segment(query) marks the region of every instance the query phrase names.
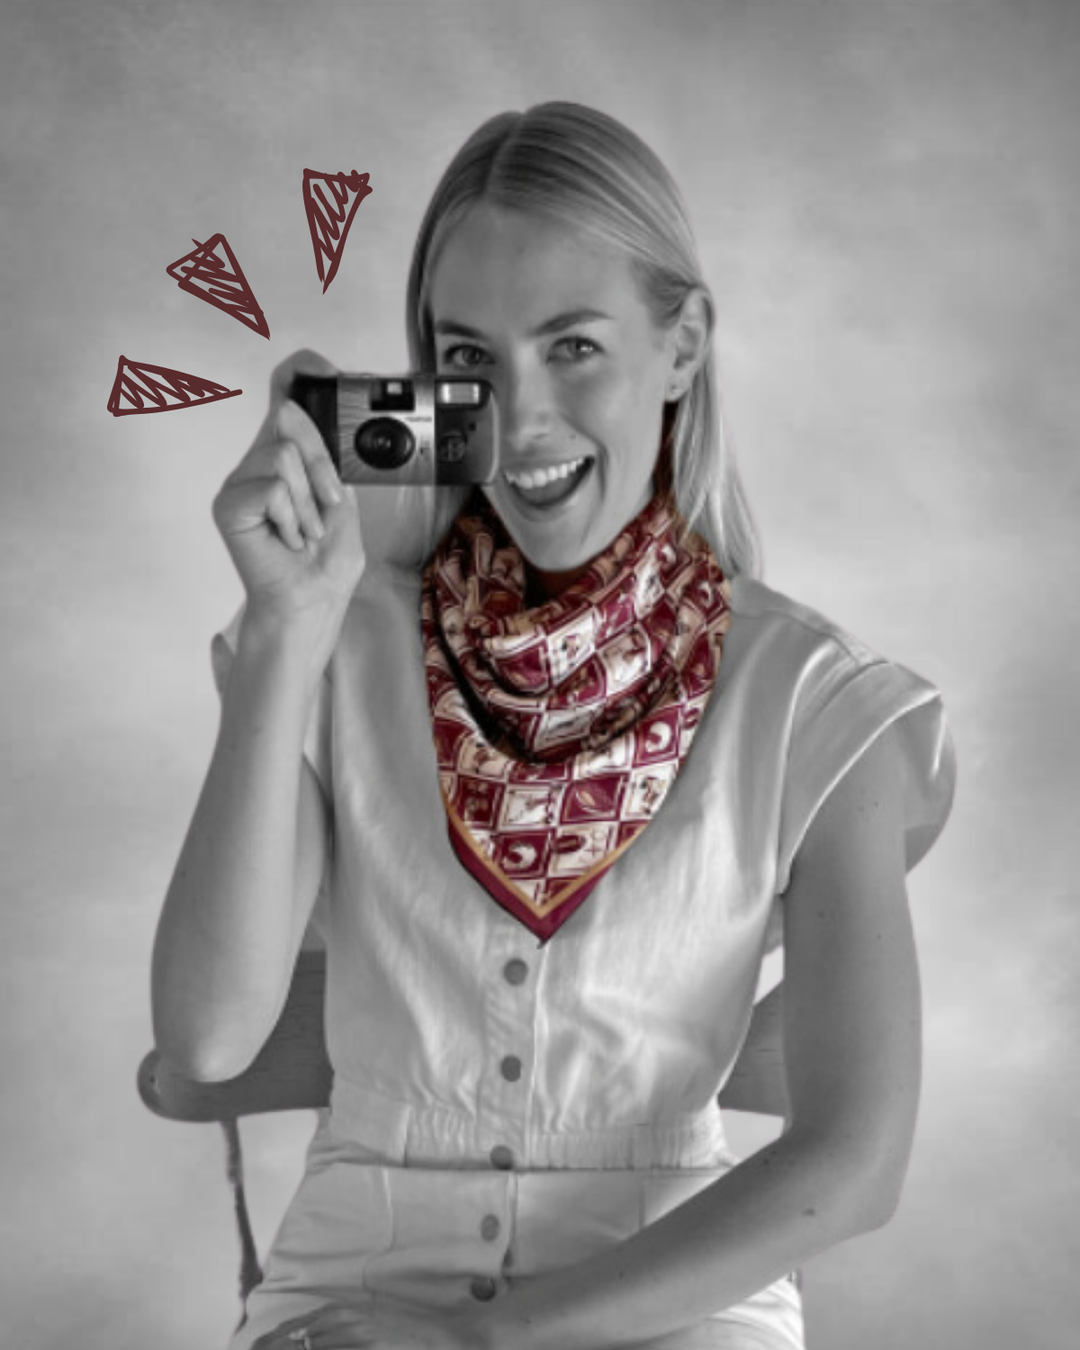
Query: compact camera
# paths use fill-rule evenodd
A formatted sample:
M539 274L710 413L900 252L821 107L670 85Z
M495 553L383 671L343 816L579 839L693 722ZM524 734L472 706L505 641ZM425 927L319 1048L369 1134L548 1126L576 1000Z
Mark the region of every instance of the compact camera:
M489 483L498 470L498 411L490 384L472 377L413 373L398 377L341 374L337 376L294 375L289 395L306 410L318 428L343 482L357 484L421 485Z

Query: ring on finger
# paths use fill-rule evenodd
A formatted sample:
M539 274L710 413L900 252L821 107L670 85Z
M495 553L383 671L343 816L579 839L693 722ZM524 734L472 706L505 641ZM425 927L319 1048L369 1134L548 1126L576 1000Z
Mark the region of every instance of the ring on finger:
M297 1343L300 1350L313 1350L313 1348L308 1328L304 1327L295 1330L289 1333L289 1339Z

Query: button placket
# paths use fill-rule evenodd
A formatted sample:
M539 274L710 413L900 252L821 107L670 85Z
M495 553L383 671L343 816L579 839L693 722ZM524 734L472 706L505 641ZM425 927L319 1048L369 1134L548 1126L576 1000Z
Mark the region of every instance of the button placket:
M502 975L507 985L519 989L526 981L530 972L527 964L521 957L511 957L503 966ZM521 1057L513 1053L502 1056L499 1067L502 1078L509 1083L519 1083L523 1073L523 1063Z
M484 1062L481 1073L478 1125L493 1167L509 1171L528 1164L534 1089L532 1069L535 1058L537 981L545 953L539 945L534 953L524 939L519 925L507 923L492 929L484 956L486 974L483 982L484 1036Z
M533 1048L535 1005L533 982L534 962L523 955L520 934L507 926L496 933L487 953L489 973L485 982L485 1059L481 1107L482 1126L489 1142L491 1165L501 1170L513 1170L525 1157L531 1094L528 1068Z

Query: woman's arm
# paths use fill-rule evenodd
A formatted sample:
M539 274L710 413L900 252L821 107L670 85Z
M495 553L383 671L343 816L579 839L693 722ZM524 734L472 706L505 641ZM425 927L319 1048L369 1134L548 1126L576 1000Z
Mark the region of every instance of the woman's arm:
M313 671L302 641L280 630L262 631L244 621L222 704L220 728L211 764L165 901L156 936L152 966L152 1007L156 1045L166 1056L194 1078L211 1081L232 1077L250 1064L277 1019L320 882L327 845L327 808L313 774L302 758L303 740L319 671Z
M223 702L219 735L205 783L167 895L155 942L152 971L152 1002L155 1036L162 1053L195 1078L223 1079L241 1072L257 1054L283 1006L295 957L317 893L327 846L327 806L303 755L305 733L318 689L365 562L355 501L343 488L317 428L288 396L295 373L333 374L333 367L312 352L291 355L273 374L269 412L251 448L226 480L214 503L215 518L248 596Z
M891 733L885 732L863 755L824 802L800 849L787 893L783 1017L791 1116L785 1133L702 1192L617 1247L574 1267L512 1286L489 1306L478 1335L486 1345L570 1350L629 1345L663 1336L748 1297L832 1244L885 1223L895 1209L908 1160L917 1108L920 1056L920 1015L917 967L905 886L901 767Z

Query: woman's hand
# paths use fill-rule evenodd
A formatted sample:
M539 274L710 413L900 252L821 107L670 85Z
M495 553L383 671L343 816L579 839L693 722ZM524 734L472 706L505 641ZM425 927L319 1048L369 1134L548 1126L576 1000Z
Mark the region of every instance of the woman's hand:
M440 1310L424 1308L379 1296L362 1306L326 1305L317 1311L290 1319L254 1342L252 1350L342 1350L482 1350L491 1343L485 1334L483 1310L462 1309Z
M296 372L334 376L335 368L312 351L299 351L280 364L272 376L269 412L252 446L226 480L214 502L213 516L248 594L247 614L263 617L276 625L310 615L325 628L328 615L339 623L365 566L357 506L351 488L344 487L318 430L304 410L287 396Z

